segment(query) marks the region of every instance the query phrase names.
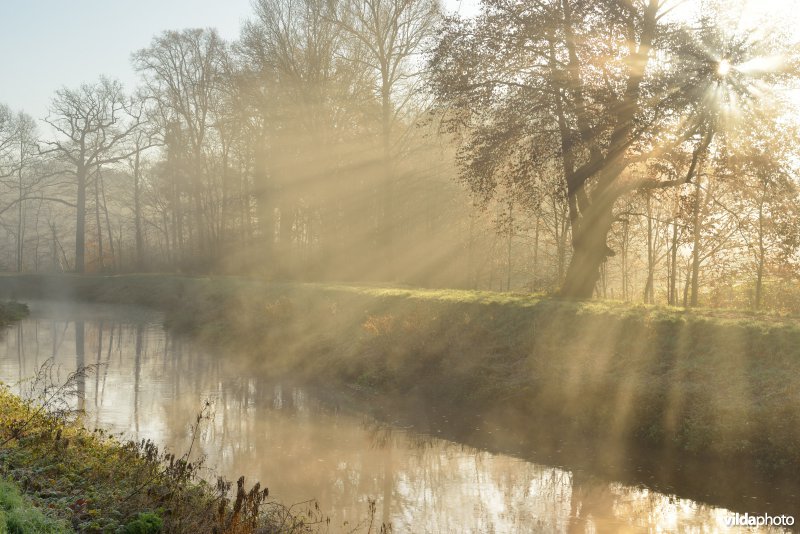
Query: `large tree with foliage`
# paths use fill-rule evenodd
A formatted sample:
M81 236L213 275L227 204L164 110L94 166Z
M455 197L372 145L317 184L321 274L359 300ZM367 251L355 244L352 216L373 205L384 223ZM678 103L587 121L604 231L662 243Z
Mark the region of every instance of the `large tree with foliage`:
M573 252L562 289L564 296L591 298L604 260L615 253L606 242L616 218L615 204L636 189L663 188L691 182L719 129L721 113L734 93L747 100L753 94L733 66L743 63L756 51L741 42L724 39L704 20L691 29L668 20L676 3L665 0L544 0L540 1L486 0L481 15L473 20L451 19L445 27L432 58L433 86L439 103L446 111L450 127L464 134L460 154L464 178L476 193L491 197L501 176L514 180L522 188L534 188L543 175L557 173L568 198ZM685 167L671 176L643 172L649 159L677 150L688 154Z

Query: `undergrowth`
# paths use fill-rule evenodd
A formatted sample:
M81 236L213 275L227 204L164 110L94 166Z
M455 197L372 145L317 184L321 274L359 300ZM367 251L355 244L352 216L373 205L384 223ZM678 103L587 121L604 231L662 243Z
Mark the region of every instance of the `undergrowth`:
M0 534L19 534L34 533L45 534L55 534L71 531L66 523L45 514L33 505L31 501L22 495L14 483L5 479L0 479Z

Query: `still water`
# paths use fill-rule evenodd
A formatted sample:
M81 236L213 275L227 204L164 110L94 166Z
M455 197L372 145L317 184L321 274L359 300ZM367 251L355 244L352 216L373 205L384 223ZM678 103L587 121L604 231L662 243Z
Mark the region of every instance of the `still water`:
M213 403L213 418L203 424L197 442L213 471L235 480L241 473L269 487L271 496L287 505L316 499L333 532L367 531L370 501L375 501L374 524L390 523L394 532L434 533L581 532L737 532L725 525L728 510L648 489L604 480L435 437L437 430L419 433L407 426L381 424L364 415L370 410L346 408L332 396L251 372L246 356L216 353L163 329L160 314L138 308L31 302L31 317L7 330L0 344L0 379L21 389L43 363L52 357L65 374L81 365L97 365L97 369L78 386L88 426L103 427L133 439L148 438L178 454L185 452L191 440L190 425L207 399Z

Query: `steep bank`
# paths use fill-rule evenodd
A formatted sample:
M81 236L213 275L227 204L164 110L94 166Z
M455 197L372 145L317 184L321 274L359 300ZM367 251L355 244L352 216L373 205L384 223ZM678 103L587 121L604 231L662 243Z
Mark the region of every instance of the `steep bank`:
M164 310L172 327L190 329L209 340L253 350L253 361L278 373L290 372L309 379L341 382L362 391L423 400L429 405L504 415L506 424L548 428L548 433L595 440L617 448L644 447L680 456L750 463L765 471L798 472L800 461L800 331L794 318L713 311L686 312L682 310L598 302L576 303L526 296L475 292L302 284L272 284L233 278L197 278L151 275L101 277L45 276L0 276L0 296L22 298L57 298L147 305Z

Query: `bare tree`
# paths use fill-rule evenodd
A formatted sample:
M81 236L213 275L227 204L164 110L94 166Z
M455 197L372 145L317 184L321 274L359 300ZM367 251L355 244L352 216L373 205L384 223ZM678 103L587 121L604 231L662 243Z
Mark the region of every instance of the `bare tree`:
M23 269L24 248L26 227L26 201L34 188L43 176L33 176L32 167L37 157L36 144L36 125L33 118L23 113L19 113L16 118L16 130L17 136L15 149L16 179L13 185L16 191L17 213L16 244L16 270L21 273Z
M15 136L15 128L13 122L13 115L11 110L6 104L0 104L0 162L7 165L9 153L14 144ZM7 176L14 173L8 171L4 164L3 176Z
M344 14L337 22L359 42L364 52L350 59L364 64L373 71L375 91L380 98L381 130L381 139L383 166L381 233L385 242L388 264L393 264L393 228L395 224L394 185L395 177L393 159L403 139L396 130L404 114L408 112L413 99L420 96L418 85L423 64L419 58L427 41L433 37L439 17L439 4L432 0L348 0Z
M210 139L215 121L214 111L219 108L218 102L222 95L223 77L228 59L227 46L214 29L189 29L181 31L167 31L154 38L150 46L133 54L134 65L144 78L146 96L154 101L159 109L158 114L162 119L162 135L168 151L182 150L186 152L184 160L190 196L193 204L195 242L201 255L207 252L215 223L209 203L209 190L213 186L208 157Z
M74 177L77 188L76 198L75 271L82 274L85 270L86 187L90 177L99 167L118 162L136 151L125 145L127 138L139 125L138 117L132 117L129 113L131 107L120 82L101 77L95 84L84 84L73 90L65 88L57 91L51 105L50 112L45 121L56 132L56 139L43 142L49 147L45 152L52 154L68 165L68 173Z
M256 187L258 191L259 217L269 247L275 234L281 254L279 271L284 271L292 248L308 250L310 244L317 241L324 247L341 235L332 235L343 223L340 216L342 205L349 205L358 194L352 194L359 174L347 172L346 165L358 166L371 159L372 151L370 140L358 137L365 132L373 132L370 113L374 108L374 97L367 82L367 67L361 62L348 60L357 54L351 39L336 21L342 18L342 5L321 0L260 0L255 4L256 18L245 26L242 39L237 48L245 66L249 109L254 115ZM353 147L362 147L361 161L353 162Z

